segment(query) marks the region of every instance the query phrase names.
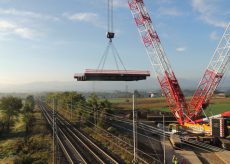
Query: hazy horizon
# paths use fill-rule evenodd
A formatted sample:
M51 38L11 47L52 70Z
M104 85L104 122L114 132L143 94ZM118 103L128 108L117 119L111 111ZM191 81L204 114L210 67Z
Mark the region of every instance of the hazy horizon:
M79 81L73 79L72 81L45 81L35 82L20 84L8 84L0 85L0 93L8 92L39 92L60 91L77 91L81 92L96 91L110 92L118 90L122 91L126 91L127 87L129 91L138 90L142 90L155 91L160 89L160 87L157 80L156 79L151 77L146 80L135 82L105 82L101 81L101 82L97 81L93 82L77 82ZM195 90L197 86L199 81L198 79L195 80L180 78L178 80L182 90ZM220 83L220 86L216 89L221 90L226 90L230 89L229 82L230 84L230 79L229 77L224 79L224 81Z

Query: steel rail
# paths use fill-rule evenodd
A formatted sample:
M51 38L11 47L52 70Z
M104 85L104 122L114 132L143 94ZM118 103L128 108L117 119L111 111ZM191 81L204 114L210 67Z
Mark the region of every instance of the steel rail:
M69 131L65 131L66 133L67 135L68 133L68 138L66 135L66 138L71 145L73 145L74 149L76 147L80 148L79 147L83 146L82 148L87 146L79 139L81 138L76 138L77 140L71 142L70 139L70 135L72 134L69 134ZM88 162L85 161L87 160L82 157L85 160L82 160L86 162L84 163L89 163L93 161L95 162L95 157L97 161L104 164L104 162L97 156L96 155L91 149L87 148L88 151L93 154L93 159L91 156L90 158L92 159L89 159L89 155L88 158L86 157ZM43 111L44 109L47 116L48 114L49 119L51 119L52 121L51 110L49 112L47 109L47 105L45 108L43 105ZM59 130L61 130L62 134L64 134L63 129L64 131L64 126L63 121L62 123L59 119ZM79 146L79 144L78 146L76 142L79 141L82 145ZM61 124L62 128L60 128L60 126ZM87 151L83 152L86 153L86 152ZM58 121L58 116L57 119ZM87 153L88 156L89 154ZM78 154L80 154L79 152Z
M57 135L58 144L59 144L65 156L69 162L70 163L76 163L76 161L83 163L87 163L85 159L82 156L76 149L67 137L59 127L58 130L63 134L60 136L65 138L63 139L62 139ZM42 111L45 118L50 126L52 127L53 120L51 116L49 115L48 115L47 111L44 110L44 107L39 104L40 108ZM67 146L68 145L70 146ZM73 155L70 155L71 154Z
M56 136L58 141L58 143L60 146L66 158L69 162L70 163L74 163L73 159L71 158L68 151L67 150L67 146L65 146L65 145L59 137L60 136ZM39 106L46 120L50 126L51 128L52 126L52 120L45 112L47 111L44 111L43 106L42 107L39 103Z
M79 134L83 139L84 137L84 140L88 141L88 143L92 144L94 148L96 148L99 152L105 156L111 161L114 163L118 164L120 162L118 162L107 153L93 142L81 132L74 127L72 127L72 131L70 128L68 128L73 135L77 138L79 137L75 134L77 133L77 134ZM66 120L61 117L59 118L63 119L64 122L70 126L72 125ZM73 133L75 132L76 132L76 133Z
M103 163L113 163L118 164L119 162L111 156L98 146L81 132L74 127L60 115L58 113L57 116L57 120L60 127L59 127L62 131L64 134L66 131L66 137L70 140L69 135L70 136L74 139L75 139L83 145L94 157L98 162ZM43 103L40 102L40 105L43 111L45 110L47 116L48 114L49 116L50 118L52 113L50 109L51 109L47 104ZM74 146L74 143L71 144ZM51 117L50 119L52 120ZM68 132L68 136L67 134ZM70 142L72 141L68 141Z

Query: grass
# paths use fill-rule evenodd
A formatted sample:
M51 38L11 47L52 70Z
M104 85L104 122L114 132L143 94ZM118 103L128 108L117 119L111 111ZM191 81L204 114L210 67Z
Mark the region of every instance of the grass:
M115 138L111 136L108 136L108 134L101 131L96 128L88 128L86 127L83 129L82 130L96 140L106 148L107 148L115 155L119 157L123 160L124 163L130 163L130 160L131 162L133 158L132 149L126 145L122 145L122 143L115 140Z
M207 109L207 111L209 115L212 114L214 115L222 113L226 111L230 111L230 104L211 104Z
M32 130L28 136L25 136L25 125L23 121L23 117L21 114L19 117L16 121L15 125L11 128L11 132L9 133L5 133L0 136L0 164L2 163L6 163L11 164L16 162L14 161L17 161L26 163L25 160L27 160L27 163L52 163L52 158L51 160L50 155L52 152L51 147L52 149L52 139L50 135L49 136L49 131L47 130L45 121L42 119L40 111L37 109L33 111L34 122L33 120Z
M158 110L163 111L169 111L166 101L164 97L161 97L157 98L137 98L135 102L136 106L136 109ZM206 110L207 110L208 115L215 114L219 114L230 110L230 98L214 98L209 102L211 102L209 106ZM129 100L127 103L126 99L127 100L126 98L114 98L108 100L114 105L112 106L116 109L124 109L131 110L132 108L132 99L127 99ZM191 98L192 97L189 97L185 99L189 102Z
M12 163L14 162L11 162L15 160L15 156L17 153L18 144L22 142L23 142L24 129L24 124L22 120L22 116L20 115L18 119L16 120L17 122L14 127L10 128L12 129L10 133L5 134L3 133L0 138L0 163Z

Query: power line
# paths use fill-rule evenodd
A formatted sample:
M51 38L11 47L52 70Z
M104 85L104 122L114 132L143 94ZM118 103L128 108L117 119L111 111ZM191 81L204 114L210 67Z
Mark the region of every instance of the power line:
M150 128L153 129L153 130L147 129L145 128L148 127L148 128L151 126L141 123L141 126L143 127L138 127L144 130L145 131L151 132L155 133L157 129L158 133L159 131L158 135L162 136L163 135L159 133L162 133L163 133L163 132L161 129L162 132L158 129L153 127ZM192 144L187 143L182 143L184 144L198 149L208 152L212 152L210 151L209 151L200 147L192 145ZM112 134L101 128L100 129L102 130L117 138L119 138L120 141L124 142L130 146L133 147L130 144L124 141L118 137L117 137ZM94 111L89 111L92 108L90 108L86 106L85 107L86 108L88 108L85 110L80 112L84 112L92 114L93 112ZM148 137L158 142L160 142L160 141L154 138L150 137L146 135L140 134L142 133L136 133L143 136ZM130 121L127 120L127 121L116 119L114 120L130 124ZM120 117L112 114L105 114L107 115L111 115L108 117L113 117L113 116L117 117L121 119ZM122 128L129 131L131 130L118 125L114 125L117 126L120 128ZM90 124L94 125L96 125L91 122L87 120ZM108 120L102 120L105 122L110 123ZM203 157L201 155L197 154L197 156ZM180 150L184 150L186 149L182 149ZM97 126L94 127L98 128ZM147 127L144 127L142 126L146 126ZM89 110L87 111L86 111L87 109ZM147 155L146 152L145 155ZM85 106L81 106L82 107L83 107ZM155 129L155 132L154 130Z

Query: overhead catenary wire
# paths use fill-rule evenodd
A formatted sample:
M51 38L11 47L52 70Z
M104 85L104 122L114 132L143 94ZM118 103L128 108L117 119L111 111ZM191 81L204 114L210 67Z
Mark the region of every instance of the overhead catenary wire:
M201 147L196 146L189 143L185 143L185 141L183 144L188 146L196 148L200 150L202 150L206 152L210 152L209 153L213 151L210 151ZM154 133L158 132L158 135L163 137L163 132L159 133L158 129L157 131L155 130L156 131L148 129L147 129L144 127L138 127L141 129L145 131L152 132L150 133L156 134ZM155 141L162 143L161 142L161 141L156 139L152 137L150 137L141 133L137 132L137 134L143 136L143 137L147 137L148 139L148 137ZM128 131L132 132L132 130L116 124L111 125ZM109 123L111 123L105 120L103 120L104 122ZM117 120L123 122L124 122L126 121ZM181 148L181 150L186 150L182 148ZM90 113L86 111L85 111L83 112ZM130 122L126 122L127 123L131 124ZM169 138L169 134L167 137ZM152 126L151 128L153 128Z
M130 146L131 148L132 146L132 145L126 142L118 137L103 129L99 127L94 123L88 120L87 121L87 122L93 125L95 126L93 127L97 127L96 128L101 130L111 135L117 139L121 142L122 142ZM150 158L152 158L153 160L157 160L155 159L144 152L138 149L138 151L147 156ZM138 157L139 159L140 160L145 163L148 163L142 159L143 158ZM125 148L120 147L121 146L115 145L123 149ZM51 110L53 108L51 108L48 106ZM90 112L90 114L92 113L94 112ZM101 137L101 134L97 134L100 135ZM128 152L131 154L133 153ZM88 111L87 113L89 113Z
M128 143L124 141L118 137L117 137L105 130L101 128L100 128L93 123L89 121L86 121L93 125L97 128L99 128L99 129L104 131L104 132L108 133L113 136L120 140L120 141L125 143L132 147L133 146ZM199 147L189 144L187 144L187 145L197 148L199 148ZM199 149L206 151L208 150L206 150L201 148ZM203 157L201 155L197 154L197 156ZM138 151L144 153L142 151L138 149ZM124 128L127 130L130 130L126 128ZM145 153L145 155L148 155L149 157L149 155ZM142 133L141 135L143 135ZM183 148L182 150L184 150ZM209 150L208 152L210 152Z
M186 143L184 142L183 144L197 149L207 152L211 153L213 151L210 151L201 147L197 146L194 145L190 143ZM156 141L161 143L161 141L156 139L152 137L150 137L141 133L136 133L139 135L146 137L148 137ZM122 126L116 125L118 124L114 125L113 123L113 126L124 129L125 130L132 132L131 130ZM152 133L156 133L156 131L153 131L148 129L142 128L144 130ZM110 123L108 121L104 120L106 123ZM163 136L163 134L158 134L159 136ZM182 150L186 150L187 149L179 148ZM202 157L201 155L197 154L197 156ZM139 152L140 152L139 148L138 151ZM106 132L108 131L103 130ZM83 111L86 112L88 111ZM95 123L94 125L96 126ZM112 135L114 136L113 133ZM168 135L167 137L169 137ZM121 138L120 140L122 140ZM128 142L127 144L129 144ZM157 153L156 155L158 155ZM131 146L132 148L132 145Z
M206 152L212 152L208 150L194 145L187 143L182 143L191 147L192 147L202 150ZM102 130L107 133L108 133L113 136L120 140L122 142L124 142L132 147L133 146L128 143L119 138L120 137L115 136L107 131L101 128L100 129ZM96 127L96 128L100 128L94 124L95 123L89 122ZM202 157L200 154L196 154L197 156ZM182 148L181 148L181 150L186 150ZM155 139L151 137L149 137L152 139ZM161 142L159 140L156 141ZM125 129L128 130L130 129ZM85 110L84 112L86 112ZM90 121L86 121L88 122ZM124 128L123 126L122 128ZM142 133L141 135L143 135Z
M99 127L95 124L92 122L88 120L87 121L87 122L93 125L95 126L93 127L97 127L95 128L102 130L107 133L113 136L114 137L116 137L118 139L132 148L133 146L130 144L124 141L120 138L103 129ZM153 157L139 149L136 150L139 152L140 152L145 155L152 159L157 161L157 159ZM143 159L139 157L136 158L141 159L142 162L143 160ZM97 133L98 135L103 136L101 134ZM119 147L121 146L116 145ZM160 162L159 160L158 162Z
M154 151L158 159L159 161L160 159L151 141L150 142L150 137L148 136L147 135L144 129L143 131L147 137L149 143L151 147Z
M159 130L158 128L155 128L151 126L141 123L137 126L141 129L149 132L156 133L157 131L158 135L163 136L163 130ZM110 115L109 117L116 117L121 119L114 119L117 121L124 122L122 123L127 123L131 125L132 124L130 120L119 120L122 119L118 116L111 114L106 114L107 116ZM208 150L191 144L189 143L185 143L185 142L182 144L186 145L202 150L206 152L212 152ZM79 106L86 108L84 111L80 111L83 112L92 114L95 111L89 111L90 107L82 105ZM130 131L130 129L128 129L122 126L116 125L113 126L118 126L116 127L122 128L126 130ZM156 139L152 137L149 137L152 139L158 142L162 142L161 141ZM103 120L104 122L109 123L111 123L107 121L109 120ZM138 134L146 137L148 137L140 133L137 133ZM166 136L169 137L169 136L170 135ZM148 129L145 128L147 127ZM182 150L184 150L183 148ZM144 126L146 127L143 127ZM152 129L149 129L150 128Z
M150 126L145 124L141 123L138 125L138 129L139 128L146 131L154 133L158 132L158 135L163 136L163 130L159 130L158 128L151 127L151 129L147 129L145 128L147 127L150 128L148 127ZM198 149L202 150L206 152L212 152L208 150L197 146L195 146L189 143L182 143L184 144ZM158 142L162 142L161 141L156 139L152 137L147 136L137 132L137 134L145 137L148 137ZM131 125L132 124L130 120L129 122L127 119L127 121L116 119L114 120L122 122L125 123L127 123ZM122 126L120 126L116 124L117 125L113 125L116 126L125 130L131 131L131 130L126 128ZM89 111L84 110L83 112L89 113ZM103 120L104 122L109 123L107 120ZM169 136L170 135L166 136L169 137ZM142 127L145 126L146 126L146 127ZM186 149L181 149L184 150ZM108 114L110 115L112 114ZM109 116L111 117L113 116ZM155 128L155 132L154 130Z

